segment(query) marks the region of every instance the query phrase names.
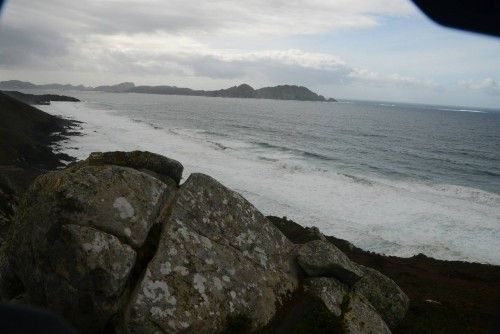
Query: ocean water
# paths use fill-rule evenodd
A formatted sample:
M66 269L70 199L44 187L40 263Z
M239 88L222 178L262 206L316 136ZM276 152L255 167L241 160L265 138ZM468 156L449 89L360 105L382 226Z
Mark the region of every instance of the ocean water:
M352 101L332 103L219 98L90 92L63 92L82 99L82 103L56 102L40 108L52 114L82 121L82 136L72 137L62 143L57 149L83 160L92 151L119 150L148 150L179 160L185 167L184 178L193 172L207 173L243 195L265 214L285 216L305 226L318 226L323 233L346 239L363 249L405 257L421 253L437 258L500 264L500 111L484 109Z

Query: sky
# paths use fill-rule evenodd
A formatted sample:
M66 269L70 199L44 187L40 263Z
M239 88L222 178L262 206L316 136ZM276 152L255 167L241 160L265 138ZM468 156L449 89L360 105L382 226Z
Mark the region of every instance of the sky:
M500 108L500 39L438 26L423 15L409 0L247 0L243 1L223 0L200 1L186 0L10 0L5 3L0 18L0 80L18 79L38 83L66 83L92 86L130 81L147 85L173 85L198 89L218 89L246 83L256 88L280 84L303 85L327 97L339 98Z

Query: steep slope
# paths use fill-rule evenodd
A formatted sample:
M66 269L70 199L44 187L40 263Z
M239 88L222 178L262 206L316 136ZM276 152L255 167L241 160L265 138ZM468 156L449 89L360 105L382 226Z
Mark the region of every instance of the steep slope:
M65 133L67 128L77 123L52 116L33 107L4 94L0 93L0 227L0 245L2 241L4 229L13 213L20 195L38 174L46 170L56 168L62 165L61 160L71 160L70 156L54 153L50 147Z

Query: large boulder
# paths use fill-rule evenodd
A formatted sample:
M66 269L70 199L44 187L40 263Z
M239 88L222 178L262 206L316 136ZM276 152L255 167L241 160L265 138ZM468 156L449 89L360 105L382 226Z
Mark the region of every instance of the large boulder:
M377 311L385 321L389 327L394 328L403 320L409 307L409 299L406 295L393 280L373 269L366 267L362 267L365 273L363 277L353 286L353 290L357 293L364 296Z
M342 321L345 334L390 334L391 332L387 325L377 312L373 306L361 295L352 292L346 296L345 309L342 315Z
M298 286L293 261L292 244L253 206L238 194L226 188L211 177L201 174L192 174L178 192L178 196L170 211L161 217L164 227L157 250L134 294L126 317L128 327L132 332L147 333L159 330L170 333L183 331L209 333L222 331L233 317L248 318L253 329L266 325L276 312L276 307Z
M175 170L171 172L165 169L169 166L153 155L142 153L93 154L89 160L77 163L63 170L39 176L26 193L15 217L0 263L0 297L20 303L27 303L48 308L62 315L82 332L97 333L112 329L119 332L221 332L235 319L247 319L253 329L265 326L276 313L276 309L298 287L293 246L260 212L238 194L226 188L209 176L194 173L179 189L177 182L180 178L176 163L171 163Z
M332 244L325 240L314 240L304 244L297 250L297 261L307 274L314 277L305 278L303 282L304 289L320 298L335 317L342 316L347 333L381 333L390 332L388 328L395 328L404 318L409 307L409 299L396 283L386 276L375 270L352 262L338 249Z
M301 268L305 271L307 275L315 277L320 276L331 276L336 278L345 284L352 285L362 277L364 273L357 264L353 262L333 244L325 240L319 239L308 242L300 246L297 251L297 261Z
M83 161L66 169L49 173L38 177L27 192L15 216L6 247L9 264L3 266L13 272L2 272L0 276L10 278L13 274L21 281L27 299L37 305L49 308L63 315L81 330L87 332L100 332L119 311L126 298L131 274L137 265L136 260L140 254L163 206L173 197L177 187L174 181L166 183L154 177L131 168L105 165L95 166ZM3 281L2 286L12 286Z
M183 167L181 163L177 161L160 155L145 151L136 151L126 152L117 151L113 152L95 152L91 154L87 160L88 163L94 165L110 165L131 167L148 173L152 172L160 176L165 176L170 178L178 184L182 178Z

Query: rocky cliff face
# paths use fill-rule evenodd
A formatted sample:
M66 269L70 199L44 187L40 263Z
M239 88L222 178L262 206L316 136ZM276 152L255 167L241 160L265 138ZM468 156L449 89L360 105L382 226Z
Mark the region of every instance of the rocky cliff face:
M199 332L204 333L223 332L242 322L244 326L237 327L245 332L269 330L298 292L302 291L319 301L326 317L339 324L337 331L349 333L389 333L405 315L409 300L393 281L372 269L357 265L338 249L323 238L295 246L249 202L207 175L193 173L181 186L182 166L179 162L147 152L109 152L92 154L87 160L37 178L25 195L14 219L0 258L0 298L48 308L62 315L82 332L157 333Z

